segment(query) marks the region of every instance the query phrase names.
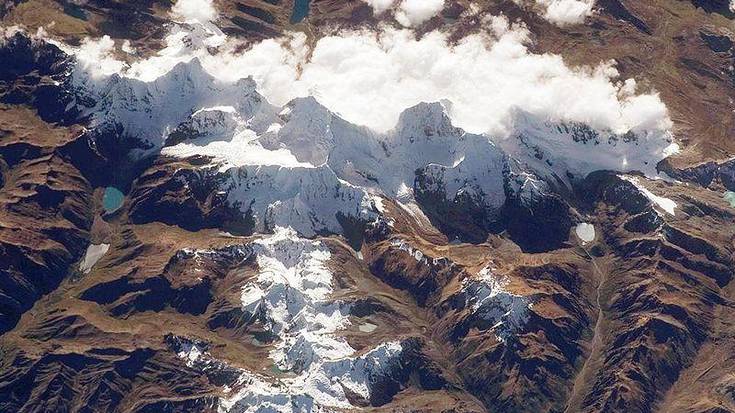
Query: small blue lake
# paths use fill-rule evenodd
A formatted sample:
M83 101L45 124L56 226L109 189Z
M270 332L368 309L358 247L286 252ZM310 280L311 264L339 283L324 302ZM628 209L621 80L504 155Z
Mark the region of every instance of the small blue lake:
M124 199L124 195L121 191L116 188L112 187L106 187L102 200L104 209L107 213L111 213L115 211L121 207L123 203Z
M309 12L310 0L294 0L294 4L293 13L290 20L292 24L298 23L308 16Z

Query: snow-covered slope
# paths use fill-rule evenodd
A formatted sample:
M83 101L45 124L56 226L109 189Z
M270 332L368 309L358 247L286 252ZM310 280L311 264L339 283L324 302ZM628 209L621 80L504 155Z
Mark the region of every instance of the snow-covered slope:
M453 127L442 103L423 104L407 109L394 130L381 134L349 123L329 111L312 97L291 101L264 131L251 129L233 107L228 108L225 115L221 108L201 109L173 130L166 141L179 143L163 149L163 154L180 157L199 155L212 156L224 182L221 188L229 194L227 198L244 212L252 215L259 231L272 230L275 225L291 227L309 237L321 231L341 233L339 215L369 222L374 221L379 213L376 201L378 195L412 201L417 171L432 178L430 187L420 189L441 193L450 201L461 193L473 193L491 216L497 213L505 200L503 171L507 157L486 136L470 134ZM179 131L196 131L201 124L208 124L212 133L189 132L191 139L181 140ZM209 114L206 122L198 119L204 113ZM231 130L230 136L222 136L223 130Z
M489 328L494 331L496 336L499 340L504 341L515 334L529 318L529 310L532 306L531 300L527 297L509 292L506 288L509 282L506 278L495 275L491 268L486 267L479 272L476 278L463 280L463 290L467 298L467 304L472 310L472 315L489 324Z
M274 234L249 244L245 249L253 254L259 269L255 278L243 287L241 298L243 310L250 322L259 322L273 339L270 355L274 374L268 375L242 371L238 380L230 385L231 393L220 401L220 410L226 412L303 412L353 408L353 402L369 403L374 385L400 368L400 358L404 349L399 341L386 342L359 354L337 333L349 325L350 305L330 298L334 290L332 274L327 266L332 254L323 243L299 237L293 229L277 227ZM183 345L178 354L188 365L205 369L217 362L198 345ZM212 253L205 251L192 253Z
M190 61L178 64L165 74L149 82L114 74L105 81L99 81L92 86L86 83L77 85L78 94L94 102L81 112L91 117L91 127L103 131L117 132L141 142L140 151L133 154L136 158L159 151L170 132L187 120L197 127L213 128L214 134L216 118L204 119L206 114L200 113L189 120L191 115L203 109L214 110L219 107L228 107L231 116L224 116L218 121L230 124L242 123L251 129L264 132L268 125L268 119L274 117L275 111L255 90L255 83L250 79L244 79L228 84L221 83L203 69L197 58Z
M443 212L470 205L473 215L482 215L482 226L494 221L508 198L520 194L535 196L562 182L568 185L596 170L637 171L654 176L656 163L677 149L670 134L658 127L618 133L610 130L596 130L583 123L563 120L553 121L515 109L508 137L468 133L454 126L449 114L452 102L421 103L404 110L393 128L383 133L350 123L312 97L296 98L282 107L273 106L259 93L252 78L233 80L208 73L200 62L218 47L226 47L224 35L210 22L193 21L174 25L166 39L167 47L152 58L128 65L124 71L108 61L110 68L89 66L94 59L80 57L71 78L82 114L91 117L91 127L103 134L139 142L130 155L135 159L159 153L175 157L207 156L211 159L210 165L200 165L216 182L230 204L254 219L256 231L272 231L275 226L291 227L306 237L323 232L342 233L342 218L372 223L379 215L378 197L396 199L403 205L439 203Z
M656 163L679 150L670 132L656 129L636 131L629 131L621 135L609 130L597 130L578 122L553 122L539 118L521 110L517 110L513 118L513 133L507 138L498 140L499 145L511 156L536 173L545 176L555 176L568 183L572 179L581 180L589 173L599 170L626 171L639 171L649 176L657 176Z

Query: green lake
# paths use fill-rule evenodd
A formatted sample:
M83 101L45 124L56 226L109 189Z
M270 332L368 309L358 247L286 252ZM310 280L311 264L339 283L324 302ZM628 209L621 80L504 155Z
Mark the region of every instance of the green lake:
M724 194L724 199L729 202L732 207L735 208L735 192L731 191L726 191Z
M116 188L112 187L106 187L103 197L103 207L107 213L111 213L115 211L121 207L123 203L124 195L121 191Z

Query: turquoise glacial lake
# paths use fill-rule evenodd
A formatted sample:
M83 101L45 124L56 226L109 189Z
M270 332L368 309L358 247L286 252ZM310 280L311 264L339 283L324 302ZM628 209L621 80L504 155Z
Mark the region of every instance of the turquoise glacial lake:
M732 207L735 208L735 192L730 191L726 191L724 194L724 199L729 202Z
M103 207L107 213L111 213L115 211L121 207L123 203L124 199L124 195L121 191L116 188L112 187L106 187L103 197Z

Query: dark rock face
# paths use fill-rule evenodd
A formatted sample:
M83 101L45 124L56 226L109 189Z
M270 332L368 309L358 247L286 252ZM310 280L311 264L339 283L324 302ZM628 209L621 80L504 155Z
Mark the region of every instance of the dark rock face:
M503 213L504 222L511 237L525 252L544 252L560 248L567 240L572 224L568 204L559 196L555 194L539 194L531 199L512 198L507 201Z
M416 174L414 189L416 199L429 219L450 239L458 239L473 243L481 243L485 241L489 233L496 227L497 211L492 211L484 204L482 191L469 187L467 191L460 191L452 199L448 199L444 186L443 173L435 171L419 170Z
M724 187L731 191L735 191L735 159L722 163L718 171L718 177Z
M370 385L371 389L370 405L377 407L382 406L392 401L393 397L407 386L412 377L416 379L420 388L424 390L440 390L448 384L442 375L440 367L432 360L423 353L424 342L419 338L414 337L401 341L402 350L400 357L388 371L375 375Z
M101 130L95 129L81 134L74 139L59 148L59 152L71 163L75 165L94 187L112 186L123 189L129 188L133 180L144 170L148 167L153 160L149 157L135 161L129 157L130 150L142 147L137 139L126 136L121 130Z
M135 350L131 352L110 348L63 354L50 354L37 358L20 350L6 355L5 367L0 375L0 407L3 411L53 411L108 412L119 411L127 405L126 411L142 412L185 411L185 407L198 408L194 411L208 411L203 407L214 404L202 392L204 385L194 369L173 365L172 354L148 348ZM161 381L156 385L146 381L146 377L179 377L190 381ZM158 401L154 393L162 391L157 386L162 386L177 396L167 400L162 396ZM138 397L147 392L151 395L143 400Z
M729 0L692 0L692 3L697 7L701 8L709 13L717 13L729 18L735 18L735 14L730 9L730 5Z
M732 50L733 46L733 40L729 37L725 35L720 35L713 33L709 33L705 31L700 31L700 36L706 44L713 52L720 53L724 53Z
M629 11L620 0L601 0L597 2L597 7L615 18L626 22L632 25L639 31L648 35L652 34L651 30L646 22Z
M0 101L12 104L26 104L37 108L39 117L48 122L58 122L69 124L76 120L78 114L73 107L66 108L76 98L70 85L68 75L73 64L73 59L64 53L59 48L44 41L33 39L24 33L19 32L0 43L0 61L5 62L0 67Z
M0 69L0 81L7 82L13 82L24 76L33 74L38 77L59 75L68 70L68 57L57 47L42 41L34 41L21 31L4 40L0 48L0 58L4 62Z
M197 316L203 315L214 301L213 292L217 278L223 277L225 272L234 267L249 263L251 252L248 246L235 246L212 251L205 259L188 251L180 251L170 258L161 274L143 279L136 280L126 276L110 281L97 284L81 293L79 297L81 300L92 301L107 309L112 317L127 318L134 314L146 312L159 312L169 308L179 313ZM211 266L215 280L209 276L192 278L191 269L201 269L202 265ZM215 324L214 328L220 327L216 323L226 324L227 314L217 310L209 324Z
M676 168L665 161L660 164L659 169L674 178L689 182L692 182L706 188L714 188L721 186L730 191L735 191L735 159L731 159L720 163L712 161L699 165L686 168Z
M0 193L0 308L0 332L4 332L14 327L20 316L42 296L53 291L69 272L69 267L81 257L87 247L92 220L92 188L79 170L61 155L53 136L66 136L69 132L37 120L38 125L46 128L28 136L16 130L3 130L0 136L0 170L2 174ZM70 58L55 46L18 32L0 42L0 101L11 104L3 113L3 125L12 125L19 121L12 117L25 112L13 110L13 105L26 105L36 108L39 118L49 121L60 121L68 114L59 112L71 98L64 90L71 62Z
M432 257L423 253L401 240L396 239L385 243L376 249L370 264L370 269L372 273L389 285L395 288L408 291L421 307L435 300L437 295L449 281L457 276L462 270L449 259L441 257Z
M136 181L130 195L131 199L130 215L133 222L140 223L159 221L194 231L206 228L223 228L234 234L251 234L254 224L252 218L243 214L237 206L230 205L227 199L227 194L219 189L222 177L197 170L181 168L181 162L166 159L162 159L154 165ZM203 160L191 159L187 161L193 166Z
M171 284L167 279L159 277L155 278L149 278L142 282L136 283L124 277L108 283L99 284L83 293L80 298L84 300L93 301L101 305L111 305L110 311L113 316L120 317L136 312L153 311L160 311L167 305L171 306L180 312L195 315L202 315L211 301L210 283L207 278L200 283L192 286L185 286L179 289L172 288ZM131 298L125 299L126 294Z

